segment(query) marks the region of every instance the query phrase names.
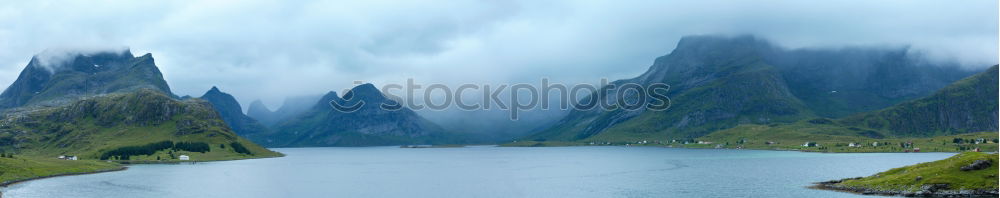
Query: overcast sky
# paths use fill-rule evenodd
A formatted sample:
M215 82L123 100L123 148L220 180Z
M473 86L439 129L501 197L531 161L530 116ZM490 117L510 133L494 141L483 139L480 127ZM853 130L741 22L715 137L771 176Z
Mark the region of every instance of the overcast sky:
M595 83L601 78L617 79L633 77L646 70L654 58L669 53L681 36L696 34L755 34L790 48L860 45L906 45L942 60L954 60L978 68L997 63L998 45L997 0L951 1L871 1L867 0L847 1L644 1L236 1L89 1L0 1L0 86L7 86L15 79L32 55L47 49L91 50L130 47L135 55L152 53L170 86L176 94L199 96L214 85L236 96L245 107L253 100L261 99L273 109L287 96L312 95L348 88L357 80L380 84L405 82L410 77L421 83L476 83L535 82L542 77L568 83Z

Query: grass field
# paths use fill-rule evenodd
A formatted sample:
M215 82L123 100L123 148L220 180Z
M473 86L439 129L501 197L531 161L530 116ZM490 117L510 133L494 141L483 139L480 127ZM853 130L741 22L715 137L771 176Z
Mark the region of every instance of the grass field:
M23 157L19 155L12 158L0 157L0 184L7 185L14 182L38 178L62 175L81 174L107 171L120 170L124 167L116 163L94 160L65 160L53 158Z
M946 159L897 168L866 177L827 182L824 187L839 190L846 190L864 193L892 195L905 195L952 194L956 193L963 194L992 194L995 198L998 187L998 154L990 154L974 152L965 152ZM977 161L989 161L990 163L977 169L962 169Z

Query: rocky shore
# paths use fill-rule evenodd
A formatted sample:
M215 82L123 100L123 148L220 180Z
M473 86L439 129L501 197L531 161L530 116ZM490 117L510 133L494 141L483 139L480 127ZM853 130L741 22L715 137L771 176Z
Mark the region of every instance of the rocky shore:
M986 189L964 190L948 190L948 185L944 184L922 185L919 190L885 190L839 185L844 181L861 179L861 177L852 178L822 182L817 183L810 188L818 189L839 191L867 195L901 196L910 197L998 197L998 189Z
M1000 185L997 181L998 170L996 166L999 154L992 154L973 152L965 152L942 160L917 164L893 169L867 177L857 177L816 183L812 188L818 189L842 191L867 195L879 195L917 197L998 197Z

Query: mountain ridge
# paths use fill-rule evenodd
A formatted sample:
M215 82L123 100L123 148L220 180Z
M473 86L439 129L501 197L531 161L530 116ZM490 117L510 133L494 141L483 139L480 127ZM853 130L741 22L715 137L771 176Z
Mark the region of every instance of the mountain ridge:
M244 135L260 133L267 133L268 128L261 124L256 120L245 115L242 111L242 107L232 95L221 91L215 86L214 86L199 98L203 99L211 103L215 110L219 113L221 118L239 135Z
M709 36L684 36L670 54L658 57L646 72L634 78L616 81L612 84L633 83L644 85L662 82L671 86L668 94L673 105L667 111L589 111L573 110L556 125L522 139L540 141L569 141L630 140L680 138L692 138L744 124L793 123L800 120L818 117L831 118L884 108L900 102L928 95L950 83L972 74L952 65L933 65L919 61L904 49L867 49L878 53L860 51L856 49L832 50L789 50L774 46L769 41L749 35L731 37ZM840 61L825 62L819 57L834 56L840 58L857 58L859 64ZM613 103L614 95L591 94L587 99ZM802 79L828 79L808 84ZM887 71L898 71L908 74L901 77ZM808 70L827 71L805 74ZM856 100L869 106L854 105ZM841 81L838 76L852 76ZM841 64L843 68L830 68ZM851 72L858 69L864 72Z
M40 106L58 106L85 97L118 92L126 92L146 88L160 91L175 97L154 62L152 55L148 53L139 57L134 57L128 49L120 52L100 52L88 54L80 53L71 53L73 57L65 61L43 64L38 55L34 56L12 84L0 94L0 109L8 109L20 107L27 105Z
M261 140L267 145L276 146L365 146L423 144L454 143L461 143L459 135L448 132L439 126L421 117L411 110L404 107L397 110L387 110L382 108L381 104L399 104L388 98L371 84L362 84L345 93L343 98L331 91L326 94L307 111L287 121L278 124L274 133ZM346 107L359 106L355 111L343 112L336 110L331 106L331 101Z

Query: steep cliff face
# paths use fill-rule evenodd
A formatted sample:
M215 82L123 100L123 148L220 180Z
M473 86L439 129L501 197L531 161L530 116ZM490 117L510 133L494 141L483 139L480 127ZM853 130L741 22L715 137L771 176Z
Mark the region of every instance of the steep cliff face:
M932 95L920 99L909 101L878 111L851 116L840 121L844 124L882 130L894 136L926 136L947 135L974 132L998 132L998 102L998 84L1000 84L998 66L994 66L985 71L954 83L936 92Z
M213 87L202 96L200 98L209 102L219 114L224 121L239 135L243 135L259 133L266 133L268 129L256 120L247 116L242 112L242 108L236 99L231 95L221 91L217 87Z
M670 85L671 108L665 111L573 110L557 124L525 139L536 140L578 141L583 140L631 140L698 137L719 130L745 124L790 123L807 118L820 117L834 118L887 107L900 102L924 96L972 73L951 65L933 65L907 52L907 49L877 49L859 48L803 50L789 50L774 46L768 41L751 36L724 37L716 36L691 36L682 38L673 52L657 59L647 72L635 78L617 81L613 84L635 83L645 85L664 83ZM616 95L594 94L584 100L597 100L604 103L615 103Z
M55 106L68 103L84 97L110 93L132 91L140 89L148 89L157 90L172 95L169 87L163 79L162 75L154 63L152 55L148 54L134 58L130 51L126 50L121 52L105 52L89 54L77 53L73 54L64 61L43 61L37 56L33 57L14 83L9 86L0 96L0 108L5 109L20 107L25 105L46 106Z
M310 110L285 122L281 123L276 127L277 131L263 139L264 144L272 146L361 146L384 145L417 144L458 143L457 135L445 131L440 127L424 119L409 109L387 110L379 106L383 104L398 104L387 98L371 84L365 84L354 88L344 95L346 99L338 97L336 93L331 92L322 97ZM329 101L334 101L345 106L361 105L356 111L348 112L338 111L331 107Z

